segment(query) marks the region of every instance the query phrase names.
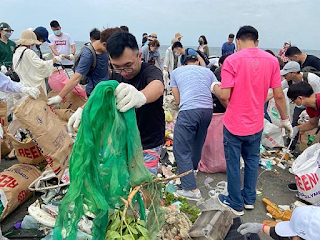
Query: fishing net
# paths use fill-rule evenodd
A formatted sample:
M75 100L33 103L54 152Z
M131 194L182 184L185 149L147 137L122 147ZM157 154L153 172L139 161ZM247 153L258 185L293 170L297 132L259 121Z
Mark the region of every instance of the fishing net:
M118 82L114 81L102 82L95 88L86 105L83 112L80 126L70 159L70 186L66 195L59 206L59 214L57 218L54 230L54 240L67 239L73 240L76 239L77 226L81 218L85 213L85 205L89 212L95 215L93 222L92 234L94 240L105 240L108 221L108 214L110 210L122 208L124 204L119 197L127 198L131 188L149 182L146 188L151 197L150 212L147 219L147 227L149 226L151 236L156 236L164 222L164 218L162 210L160 206L161 195L161 187L157 184L152 184L153 177L144 164L140 136L136 121L134 108L125 113L120 113L116 107L116 100L114 94L114 90L118 86ZM139 205L139 214L141 219L145 221L145 207L139 192L134 199ZM150 226L156 222L158 226Z

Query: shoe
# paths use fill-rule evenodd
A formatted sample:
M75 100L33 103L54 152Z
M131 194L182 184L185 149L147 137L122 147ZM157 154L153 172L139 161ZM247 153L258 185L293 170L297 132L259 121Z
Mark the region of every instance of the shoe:
M253 210L254 209L254 205L248 204L244 204L244 208L247 210Z
M234 209L230 206L230 204L227 199L228 197L226 195L220 194L218 196L218 200L220 204L221 205L229 210L233 213L238 216L240 216L244 215L244 211L242 210L243 211L238 211Z
M290 191L297 192L298 191L296 183L291 183L287 185L287 186Z
M201 193L199 189L198 188L196 193L190 190L177 190L177 191L173 193L175 197L183 197L189 200L199 201L202 197Z

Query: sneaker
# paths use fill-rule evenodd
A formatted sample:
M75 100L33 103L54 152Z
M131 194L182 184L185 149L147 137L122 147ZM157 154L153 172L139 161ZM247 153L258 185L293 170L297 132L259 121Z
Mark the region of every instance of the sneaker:
M287 186L290 191L297 192L298 191L296 183L291 183L287 185Z
M238 211L234 209L230 206L230 204L227 199L227 196L222 194L219 194L218 196L218 200L220 204L221 205L229 210L233 213L238 216L240 216L244 215L244 211Z
M244 208L247 210L253 210L254 209L254 205L248 204L244 204Z
M175 197L183 197L189 200L199 201L202 197L201 193L199 189L197 189L197 192L194 192L190 190L177 190L177 191L173 193Z

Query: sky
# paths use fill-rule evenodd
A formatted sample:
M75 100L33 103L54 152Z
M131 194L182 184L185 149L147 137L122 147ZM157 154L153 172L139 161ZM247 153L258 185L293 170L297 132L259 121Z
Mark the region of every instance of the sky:
M158 39L162 45L169 45L176 32L183 34L182 43L188 46L196 46L199 35L206 35L209 47L220 47L227 39L229 33L236 33L239 28L244 25L253 25L259 32L259 46L263 48L281 48L286 40L291 40L292 44L302 49L313 50L320 50L320 35L319 0L194 0L64 0L56 0L52 1L44 0L1 0L1 8L0 21L8 22L15 31L12 38L17 39L23 30L32 27L44 26L52 33L49 24L51 20L58 20L64 32L69 33L75 41L89 41L89 32L94 26L100 29L118 26L127 25L131 33L135 35L139 44L143 32L158 34Z

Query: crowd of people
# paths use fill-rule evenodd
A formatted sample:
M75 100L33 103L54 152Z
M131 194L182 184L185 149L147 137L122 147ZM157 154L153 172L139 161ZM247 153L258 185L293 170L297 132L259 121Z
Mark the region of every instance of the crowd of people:
M254 210L260 153L260 144L264 122L266 101L274 98L281 118L280 127L284 128L289 139L297 137L298 133L317 128L320 114L320 77L320 59L314 56L305 54L297 46L291 46L291 42L287 40L277 56L271 51L265 51L258 48L259 38L258 32L253 26L242 26L236 34L229 34L228 39L222 46L221 56L217 66L211 63L207 39L203 34L198 39L198 49L185 48L182 43L182 34L176 33L162 60L159 52L160 42L156 33L143 33L141 47L126 26L105 29L101 31L95 28L89 33L90 42L84 45L77 57L75 43L69 34L64 32L58 21L54 20L50 24L53 34L49 35L48 29L40 27L23 31L18 41L14 42L9 39L14 30L6 23L0 23L0 91L18 93L22 96L28 94L35 98L39 96L38 86L47 94L50 86L47 79L57 71L64 70L68 76L68 80L56 96L49 98L48 105L55 105L61 103L62 99L81 84L85 84L85 97L89 98L92 92L100 82L112 79L120 83L115 92L117 107L120 112L125 112L132 108L136 109L137 122L140 133L145 165L153 174L157 175L161 151L164 143L165 129L165 116L163 106L163 95L171 93L179 107L179 112L174 128L173 151L179 174L192 170L197 170L209 126L216 113L224 113L223 122L223 138L217 140L223 142L227 168L228 195L219 194L218 200L221 205L239 216L244 215L244 209ZM194 172L181 178L181 187L174 195L194 200L201 200L201 193L197 186ZM275 238L280 236L289 237L297 236L304 237L298 232L294 235L283 234L281 226L271 229L253 223L239 228L240 233L264 231ZM84 106L77 109L68 122L68 130L71 134L81 123L81 118ZM288 117L284 91L288 87L287 97L296 105L292 120ZM45 60L40 45L48 41L53 56L52 60ZM298 126L297 121L300 114L305 108L311 121ZM243 185L241 182L240 164L241 155L245 165ZM292 221L296 218L294 213Z

